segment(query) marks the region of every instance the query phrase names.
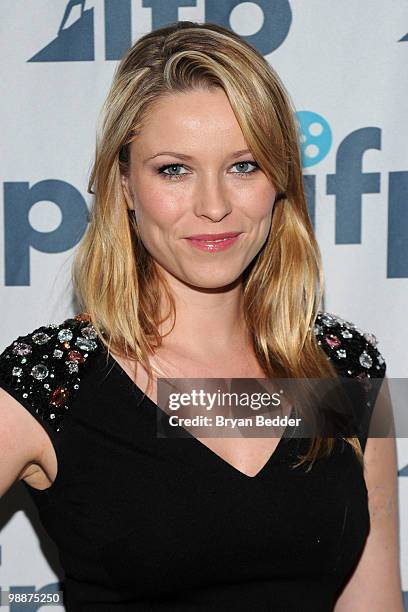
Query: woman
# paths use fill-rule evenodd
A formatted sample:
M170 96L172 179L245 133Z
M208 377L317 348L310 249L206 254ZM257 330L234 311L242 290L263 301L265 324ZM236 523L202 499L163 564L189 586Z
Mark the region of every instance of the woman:
M344 438L210 437L164 440L157 435L157 377L194 378L384 378L385 366L374 336L361 332L351 323L319 310L324 287L320 256L307 211L294 112L281 81L263 57L238 36L218 25L180 22L141 37L120 62L103 109L89 189L95 196L89 226L78 250L73 271L74 286L81 305L79 314L58 324L45 325L17 339L1 355L2 448L8 450L2 469L3 491L20 477L37 503L42 520L58 547L65 572L66 610L230 610L289 611L402 610L398 559L395 442L391 439Z

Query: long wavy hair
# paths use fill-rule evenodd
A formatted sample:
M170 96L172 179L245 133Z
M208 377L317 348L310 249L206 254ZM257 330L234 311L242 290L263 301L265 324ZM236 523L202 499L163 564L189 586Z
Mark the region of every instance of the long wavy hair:
M175 318L175 303L169 287L139 238L135 219L126 203L121 177L129 174L129 146L137 137L154 103L165 96L198 88L222 88L229 101L250 151L277 191L269 235L264 245L243 274L243 305L245 318L259 363L268 378L335 378L336 370L316 341L313 328L323 298L324 282L320 253L308 212L303 180L297 120L291 99L279 77L262 55L235 33L216 24L181 21L151 32L138 39L118 64L111 86L98 119L95 158L88 185L88 193L94 194L88 227L76 251L72 267L72 280L77 299L90 318L107 351L134 361L136 374L137 363L141 363L148 373L150 387L154 373L162 375L162 371L150 364L149 357L162 342L158 326L169 317ZM308 450L293 467L308 463L308 471L317 457L330 455L335 445L335 438L314 437ZM362 465L363 455L358 437L346 438ZM160 320L161 305L166 297L168 306L166 317Z

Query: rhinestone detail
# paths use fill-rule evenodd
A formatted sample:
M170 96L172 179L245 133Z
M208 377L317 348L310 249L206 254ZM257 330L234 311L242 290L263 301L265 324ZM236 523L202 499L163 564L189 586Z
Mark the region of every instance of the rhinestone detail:
M31 353L32 349L30 345L26 343L18 342L17 341L12 350L15 355L26 355Z
M386 362L377 348L378 341L374 334L364 332L350 322L343 319L332 313L323 312L317 315L314 325L314 330L322 328L316 336L317 343L325 352L332 363L339 377L352 377L360 382L365 397L364 402L367 408L362 405L362 417L359 423L359 430L357 436L364 447L368 436L368 425L379 390L386 371Z
M39 363L41 364L36 364L31 370L31 376L38 380L42 380L48 376L49 372L48 368L43 364Z
M44 344L48 342L50 339L52 337L47 334L42 332L37 333L33 334L32 339L36 344Z
M72 340L73 334L72 330L68 328L63 328L65 329L60 330L58 334L58 339L59 339L61 343Z
M60 324L52 323L40 327L24 336L20 336L0 354L0 386L13 395L31 412L46 422L54 431L59 432L63 427L64 416L69 409L80 387L80 377L84 368L88 365L89 355L94 354L100 343L88 314L82 313L72 318L67 319Z
M385 376L386 365L383 357L376 347L378 343L376 336L372 333L364 332L358 328L352 322L345 320L333 313L319 312L314 323L314 331L317 342L332 360L340 376L356 377L361 373L374 377L381 378Z
M0 354L0 385L17 397L21 397L21 402L32 412L38 415L51 426L54 431L62 430L64 416L71 406L80 387L80 382L83 369L89 365L89 359L102 345L87 313L81 313L72 318L67 319L60 324L53 323L43 326L24 336L20 336ZM333 363L340 376L357 377L367 389L371 388L371 378L381 378L385 376L386 364L377 347L378 341L374 334L363 332L352 323L343 319L332 313L320 312L311 328L317 343Z

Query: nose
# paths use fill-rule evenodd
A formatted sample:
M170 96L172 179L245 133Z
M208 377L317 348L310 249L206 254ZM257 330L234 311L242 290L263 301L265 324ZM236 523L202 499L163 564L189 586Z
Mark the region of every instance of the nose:
M211 173L203 177L197 182L194 209L195 214L200 217L204 216L215 222L220 220L225 216L231 212L232 208L230 199L228 195L226 186L223 183L222 179Z

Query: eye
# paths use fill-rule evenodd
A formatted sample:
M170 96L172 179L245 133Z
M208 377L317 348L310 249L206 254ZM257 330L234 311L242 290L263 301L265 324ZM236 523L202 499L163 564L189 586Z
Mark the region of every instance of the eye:
M232 174L239 174L243 176L254 173L259 167L259 166L256 161L247 160L245 161L238 162L233 166L247 166L248 164L254 166L254 169L249 171L250 172L245 172L241 170Z
M172 173L174 171L180 168L184 168L183 164L174 163L162 165L159 169L158 167L157 173L162 175L166 180L182 180L182 177L188 174L188 171L182 174ZM248 160L235 163L232 167L239 166L242 168L237 172L233 172L232 174L238 174L240 178L244 178L248 175L253 173L258 170L259 166L256 161ZM245 172L245 167L249 165L253 165L253 169ZM171 172L166 172L170 170Z
M184 175L167 173L164 171L169 169L174 170L174 169L184 167L182 164L172 163L173 164L169 164L161 166L157 171L160 175L161 173L165 179L170 180L178 180Z

